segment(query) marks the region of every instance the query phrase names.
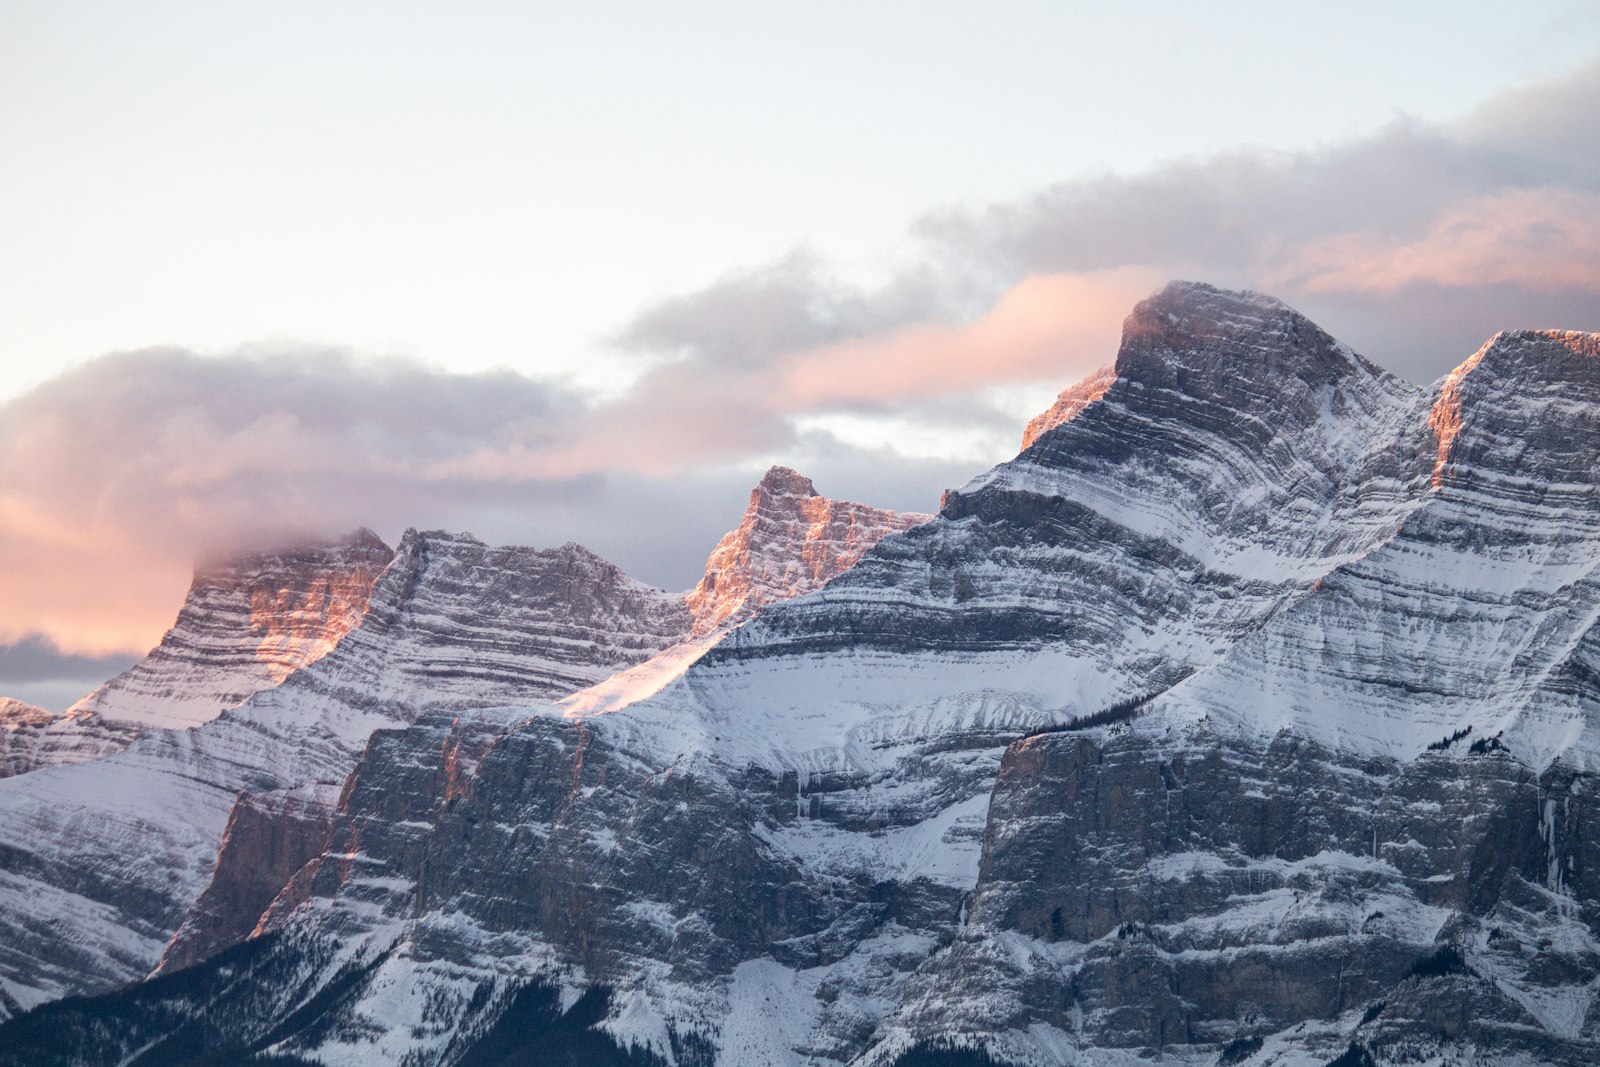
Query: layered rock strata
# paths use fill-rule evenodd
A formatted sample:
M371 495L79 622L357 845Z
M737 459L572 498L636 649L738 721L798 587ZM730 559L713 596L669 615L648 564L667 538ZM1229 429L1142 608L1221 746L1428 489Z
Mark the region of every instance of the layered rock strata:
M258 937L194 969L111 997L44 1008L0 1032L19 1053L70 1062L202 1048L326 1063L491 1064L561 1049L593 1063L917 1065L1129 1063L1350 1065L1437 1062L1575 1065L1600 1059L1600 890L1591 873L1600 678L1590 573L1600 554L1600 337L1557 333L1502 334L1430 393L1386 375L1275 300L1176 284L1134 310L1109 386L1019 455L949 495L936 519L885 538L830 584L554 704L502 712L436 712L374 735L341 798L326 847L269 906Z

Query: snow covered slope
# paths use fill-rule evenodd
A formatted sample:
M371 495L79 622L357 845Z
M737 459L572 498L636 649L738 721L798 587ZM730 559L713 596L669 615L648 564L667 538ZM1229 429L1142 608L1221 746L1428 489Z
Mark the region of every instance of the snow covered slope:
M425 708L542 700L561 695L658 652L688 631L689 615L680 595L650 589L575 544L555 549L490 548L468 536L408 533L375 584L360 624L325 655L209 722L179 730L147 729L124 752L86 764L46 768L0 782L0 987L24 1007L62 993L101 989L146 975L212 874L218 846L237 795L344 780L372 729L407 722ZM200 607L188 606L164 657L100 691L97 706L140 710L145 722L174 722L214 707L212 699L178 699L179 717L163 715L157 693L197 678L202 693L219 693L218 679L245 679L257 670L255 631L239 656L211 638L221 630L204 623L220 600L238 607L253 598L289 604L291 617L301 617L296 586L277 598L250 567L244 597L237 583L196 582ZM274 648L311 646L304 631L268 630ZM205 635L192 670L183 661L195 634ZM362 542L364 560L389 551Z
M159 645L134 666L58 715L0 700L0 778L47 766L84 762L122 750L144 729L180 729L206 722L327 653L362 618L375 580L393 554L374 534L364 528L339 541L299 546L248 555L198 570L178 617Z
M26 773L44 766L81 762L119 751L127 745L138 732L138 727L126 722L109 722L89 714L56 713L8 698L0 698L0 778Z
M143 976L162 956L162 945L182 921L184 930L166 952L168 967L192 962L250 932L272 895L327 835L326 810L298 799L307 788L319 797L350 772L373 730L407 724L424 711L545 702L607 678L687 638L694 619L684 595L652 589L575 543L548 550L487 546L470 536L408 531L363 604L362 620L327 653L209 723L179 731L151 729L124 754L79 770L63 768L0 791L0 855L6 858L0 928L12 936L0 950L0 983L21 1004ZM752 495L751 515L720 547L721 606L743 618L773 597L823 584L878 537L920 519L821 498L797 473L778 469ZM200 579L161 654L96 694L104 707L147 706L150 721L162 718L154 678L180 693L179 709L206 703L183 695L186 678L213 694L230 665L253 662L259 634L216 605L288 604L291 617L305 616L301 571L247 560ZM285 577L285 591L271 592L271 573ZM231 624L236 648L230 653L222 636ZM217 574L246 575L242 581L222 581Z
M307 984L271 995L305 996L351 966L362 976L316 1028L272 1043L333 1062L450 1060L531 981L610 987L609 1032L666 1056L692 1046L728 1062L783 1062L792 1055L842 1062L861 1052L919 964L957 934L978 874L988 802L1006 745L1032 730L1157 692L1209 666L1330 571L1390 538L1427 490L1433 464L1424 393L1372 367L1281 303L1189 284L1172 288L1136 308L1105 394L1041 436L1020 456L947 497L938 518L889 537L822 590L784 603L670 664L678 680L613 690L655 694L633 702L584 694L508 728L504 716L428 716L409 730L376 734L342 801L328 851L273 908L261 966ZM750 1007L776 990L794 1005L765 1018Z
M1496 736L1538 772L1559 758L1570 766L1594 770L1600 751L1593 666L1600 660L1600 338L1552 331L1500 334L1439 384L1429 420L1438 436L1428 499L1382 547L1327 574L1312 593L1233 650L1225 662L1173 691L1157 705L1178 717L1210 716L1245 736L1268 736L1284 728L1339 750L1410 759L1447 735L1472 728L1475 737Z
M986 1050L1005 1063L1069 1063L1122 1053L1274 1064L1453 1062L1588 1064L1600 1057L1600 887L1589 859L1598 825L1595 567L1600 554L1600 336L1530 331L1497 336L1436 387L1426 422L1432 432L1428 482L1392 538L1333 569L1211 666L1126 714L1122 724L1032 738L1009 749L990 812L978 889L962 936L922 964L862 1064L890 1064L911 1050L955 1046Z

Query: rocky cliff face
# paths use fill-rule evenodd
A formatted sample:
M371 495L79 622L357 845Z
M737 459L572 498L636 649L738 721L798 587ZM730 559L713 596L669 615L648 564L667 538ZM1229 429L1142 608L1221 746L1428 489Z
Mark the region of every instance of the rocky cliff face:
M161 960L164 971L197 961L251 933L276 893L321 849L329 824L304 794L345 779L372 730L403 725L425 712L539 703L606 679L689 636L693 615L683 596L649 588L575 543L548 550L487 546L468 536L410 531L372 588L360 623L330 652L215 721L182 733L153 732L123 756L77 775L46 777L0 798L11 823L0 835L22 884L34 890L0 906L0 923L20 932L10 959L0 952L0 982L11 977L20 1003L136 977ZM757 491L747 524L723 541L722 621L746 616L771 598L824 582L884 532L915 520L798 492L811 484L792 472L772 473ZM88 916L78 943L63 945L57 933L63 908L82 908ZM132 867L117 860L131 851L146 858ZM180 927L163 954L154 942ZM433 749L409 757L426 763L439 757ZM212 601L213 580L196 586Z
M898 513L851 502L833 501L818 494L811 480L786 467L772 467L751 494L750 503L740 525L722 538L709 556L704 576L686 600L694 615L693 634L702 635L751 617L766 605L818 589L854 565L872 547L884 537L927 521L931 516L914 513Z
M340 787L331 783L315 783L261 794L241 794L229 814L211 882L189 910L184 921L167 946L155 973L178 970L205 960L249 937L262 913L297 872L326 849Z
M744 521L720 541L708 560L706 577L686 599L694 633L700 636L752 616L768 603L819 587L846 569L883 536L928 518L830 500L817 494L810 480L787 468L772 468L753 492ZM656 591L631 588L632 582L576 545L561 550L574 565L566 575L542 574L536 579L546 590L565 585L577 595L563 599L547 598L541 615L549 633L543 641L465 642L446 625L430 637L439 646L460 643L459 660L474 670L463 702L517 703L580 688L638 660L639 654L682 632L688 620L676 599L661 601L653 631L641 641L626 621L640 597L655 604L661 597ZM243 797L230 818L213 879L162 959L162 971L186 966L249 936L278 892L321 848L302 855L280 842L308 843L327 835L329 811L318 825L303 813L284 812L285 826L270 825L280 815L277 804L262 813L255 798ZM542 668L548 686L541 690L496 693L483 687L483 677L516 650L569 648L554 637L575 626L601 632L621 647L596 657L597 648ZM528 571L497 557L453 574L462 599L453 626L483 628L477 612L486 596L505 601L510 597L496 589L509 575ZM367 646L374 657L397 659L390 605L380 599L371 622L342 654L355 661L357 644ZM414 749L394 759L431 767L440 751L429 730L402 733L400 737ZM298 860L263 877L258 855L265 846ZM448 677L418 676L404 680L405 688L435 690L452 682ZM312 865L284 898L299 900L316 866ZM525 683L530 671L520 666L507 677ZM372 777L371 760L387 757L369 754L363 777ZM380 683L368 680L369 692Z
M1594 826L1593 776L1562 769L1540 775L1502 748L1460 742L1404 761L1330 750L1288 732L1248 742L1197 726L1180 731L1153 714L1122 727L1042 735L1011 747L996 787L971 914L957 939L923 964L862 1063L889 1063L916 1047L979 1047L1007 1063L1070 1062L1081 1056L1151 1055L1255 1063L1428 1062L1592 1063L1598 1048L1588 1014L1600 957L1594 937L1594 890L1578 872Z
M1275 300L1177 284L1134 310L1109 387L1010 461L948 496L937 518L885 538L833 582L553 704L502 712L442 709L373 734L341 796L325 850L288 881L248 942L202 965L110 997L43 1008L0 1031L16 1062L89 1062L202 1048L339 1063L500 1063L561 1053L595 1063L1081 1064L1590 1063L1600 1057L1600 891L1591 872L1597 678L1589 584L1600 512L1600 337L1504 334L1430 393L1385 375Z
M394 554L377 536L364 528L337 543L305 545L251 555L198 569L175 624L145 659L75 704L69 711L146 727L187 728L206 722L329 653L363 618L375 582Z

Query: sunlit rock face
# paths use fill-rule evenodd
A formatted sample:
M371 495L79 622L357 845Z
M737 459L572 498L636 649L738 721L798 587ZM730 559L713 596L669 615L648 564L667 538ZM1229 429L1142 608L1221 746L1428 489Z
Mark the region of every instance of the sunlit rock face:
M931 516L915 513L898 513L857 503L836 501L820 496L810 480L787 467L772 467L753 491L741 524L722 538L709 556L704 576L686 600L694 616L693 632L698 636L749 617L768 604L815 590L851 567L881 538L927 521Z
M774 467L756 487L742 524L723 538L709 558L705 577L684 603L668 598L658 620L667 624L665 635L689 636L691 615L695 638L751 617L770 603L818 588L845 570L883 536L929 519L821 497L808 479L787 468ZM503 733L515 719L492 713L478 719L453 711L427 716L414 728L375 734L351 780L352 796L338 822L340 840L353 835L371 856L383 851L382 842L413 839L438 806L456 801L476 766L475 748L464 737L483 739ZM280 829L261 823L254 798L243 798L231 817L252 832L226 835L213 881L186 921L161 964L168 970L240 940L258 926L266 930L315 886L339 885L336 875L351 865L311 863L303 870L273 871L284 891L278 900L257 899L260 839L305 841L307 820L291 816ZM626 579L611 568L611 582L565 579L588 594L559 602L548 623L553 628L602 624L625 617L621 610L638 591L612 585ZM340 655L355 661L357 644L369 647L372 656L393 656L394 635L385 619L391 610L381 595L375 600L370 621ZM497 578L483 569L457 573L464 606L453 626L469 629L483 625L473 613ZM479 642L457 648L458 662L481 674L492 671L502 648L535 647L532 643ZM580 665L602 668L588 680L595 681L637 660L635 644L594 660L594 648ZM578 546L565 546L578 575L585 575L580 561L595 559ZM571 673L558 676L546 695L579 688ZM611 639L624 642L641 627L635 623L611 626ZM540 692L505 693L496 703L537 701ZM672 670L684 652L675 650L647 670ZM377 812L360 811L359 805L374 794L383 799ZM440 678L414 678L412 686L438 688ZM409 768L422 768L422 778L411 783ZM440 645L462 640L441 631ZM403 818L392 806L406 796ZM485 855L486 877L497 860ZM690 662L699 646L689 646L684 662Z
M133 667L95 690L62 714L22 714L0 708L0 777L99 758L123 750L143 729L182 729L206 722L326 654L363 618L376 579L392 558L392 551L370 531L360 530L339 541L297 546L243 556L198 570L177 619L160 644Z
M1062 391L1052 405L1031 419L1024 429L1021 446L1024 451L1045 432L1071 419L1091 403L1103 396L1115 380L1115 368L1107 367L1097 371L1078 383Z
M101 998L47 1007L0 1030L1 1061L79 1063L227 1048L332 1063L468 1064L552 1060L551 1043L588 1063L916 1065L1497 1063L1571 1065L1600 1062L1600 887L1593 869L1600 677L1592 567L1600 557L1600 338L1554 333L1504 334L1432 392L1385 375L1276 300L1176 284L1134 309L1109 386L1016 457L948 495L937 518L888 536L827 585L632 669L650 684L604 684L549 706L425 711L411 724L374 732L332 815L326 848L292 877L256 924L259 936L191 970Z
M393 551L370 531L362 530L337 543L299 546L246 556L199 569L174 626L142 661L75 704L71 712L162 728L187 728L206 722L329 653L363 619L375 581L392 559Z
M241 794L229 814L212 879L165 950L155 973L174 971L198 963L250 936L260 916L298 870L325 851L340 787L332 783L318 783L258 794Z

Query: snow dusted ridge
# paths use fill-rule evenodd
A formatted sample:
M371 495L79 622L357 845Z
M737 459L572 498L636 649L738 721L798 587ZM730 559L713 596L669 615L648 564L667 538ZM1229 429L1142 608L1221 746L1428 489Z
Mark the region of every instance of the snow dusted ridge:
M328 652L219 716L187 729L147 729L125 750L92 763L44 768L0 783L0 990L24 1006L65 993L100 989L146 975L210 878L235 797L345 778L373 729L405 724L425 709L550 700L651 656L686 634L690 618L680 596L649 588L576 544L554 549L492 548L468 536L409 531L373 585L360 623ZM290 618L303 618L298 585L279 598L248 564L244 583L197 581L197 604L187 605L167 654L106 687L99 698L106 706L147 708L146 721L162 721L156 688L193 679L207 700L178 699L179 710L209 708L220 679L250 678L267 635L276 649L299 640L288 626L263 630L241 610L248 602L288 603ZM360 540L364 557L389 556L389 549ZM236 653L229 653L223 625L231 625ZM219 600L242 611L217 610Z
M854 565L864 553L885 536L928 521L932 516L915 513L898 513L851 502L834 501L819 495L811 481L788 467L773 466L752 492L742 523L720 540L708 559L704 576L686 600L694 616L693 632L697 637L750 617L770 603L815 590Z
M208 721L326 654L362 618L374 582L393 554L371 531L362 529L341 540L252 554L197 571L176 623L144 659L58 715L0 711L0 777L99 758L123 750L144 729L183 729Z
M650 588L576 543L549 549L488 546L468 535L410 531L393 552L364 531L338 546L315 546L236 561L198 576L178 623L151 657L91 697L95 708L148 724L129 750L85 768L55 768L0 790L0 944L0 988L22 1005L139 978L155 966L175 929L184 928L166 951L168 968L196 961L247 934L296 867L322 850L331 810L295 799L346 779L374 730L403 726L425 712L544 702L598 683L687 639L694 619L683 595ZM767 504L724 543L722 603L741 618L786 590L814 587L842 569L830 553L854 556L902 519L888 512L773 489L811 484L792 472L773 471L753 495ZM352 580L379 559L385 564L360 598L358 625L331 637L356 604ZM216 704L282 670L283 677L218 716ZM67 914L76 931L69 940L57 932ZM20 729L37 731L30 717L18 712ZM74 713L101 721L85 701ZM151 729L154 722L191 729Z
M1211 718L1219 728L1258 738L1286 729L1333 749L1411 760L1442 738L1471 727L1477 737L1496 737L1538 774L1557 762L1593 772L1600 760L1600 692L1590 683L1600 659L1600 337L1547 331L1500 334L1439 384L1430 420L1440 440L1425 500L1383 545L1328 572L1315 589L1233 649L1224 661L1164 695L1157 706L1177 720Z
M1575 1066L1600 1060L1600 866L1592 862L1600 804L1595 732L1600 680L1592 565L1600 556L1600 337L1549 333L1503 334L1430 393L1384 373L1272 298L1177 283L1136 307L1105 388L1035 435L1022 454L947 495L938 517L886 536L827 585L670 650L554 704L423 710L404 723L352 718L342 737L375 726L316 855L276 894L249 941L171 981L39 1010L0 1030L0 1062L112 1062L222 1046L331 1064L467 1064L575 1054L592 1063L893 1065L952 1064L1269 1064L1509 1063ZM811 498L783 475L751 522ZM360 632L292 679L322 674ZM283 696L280 714L313 705Z
M246 556L198 570L177 620L155 649L133 667L79 701L67 712L68 718L93 715L106 720L132 722L141 727L186 728L206 722L331 651L362 620L374 583L392 558L392 551L371 531L363 529L336 543L306 545Z
M132 724L107 722L90 715L55 714L45 709L7 698L0 698L0 778L23 774L43 766L79 762L100 757L123 749L138 732Z

